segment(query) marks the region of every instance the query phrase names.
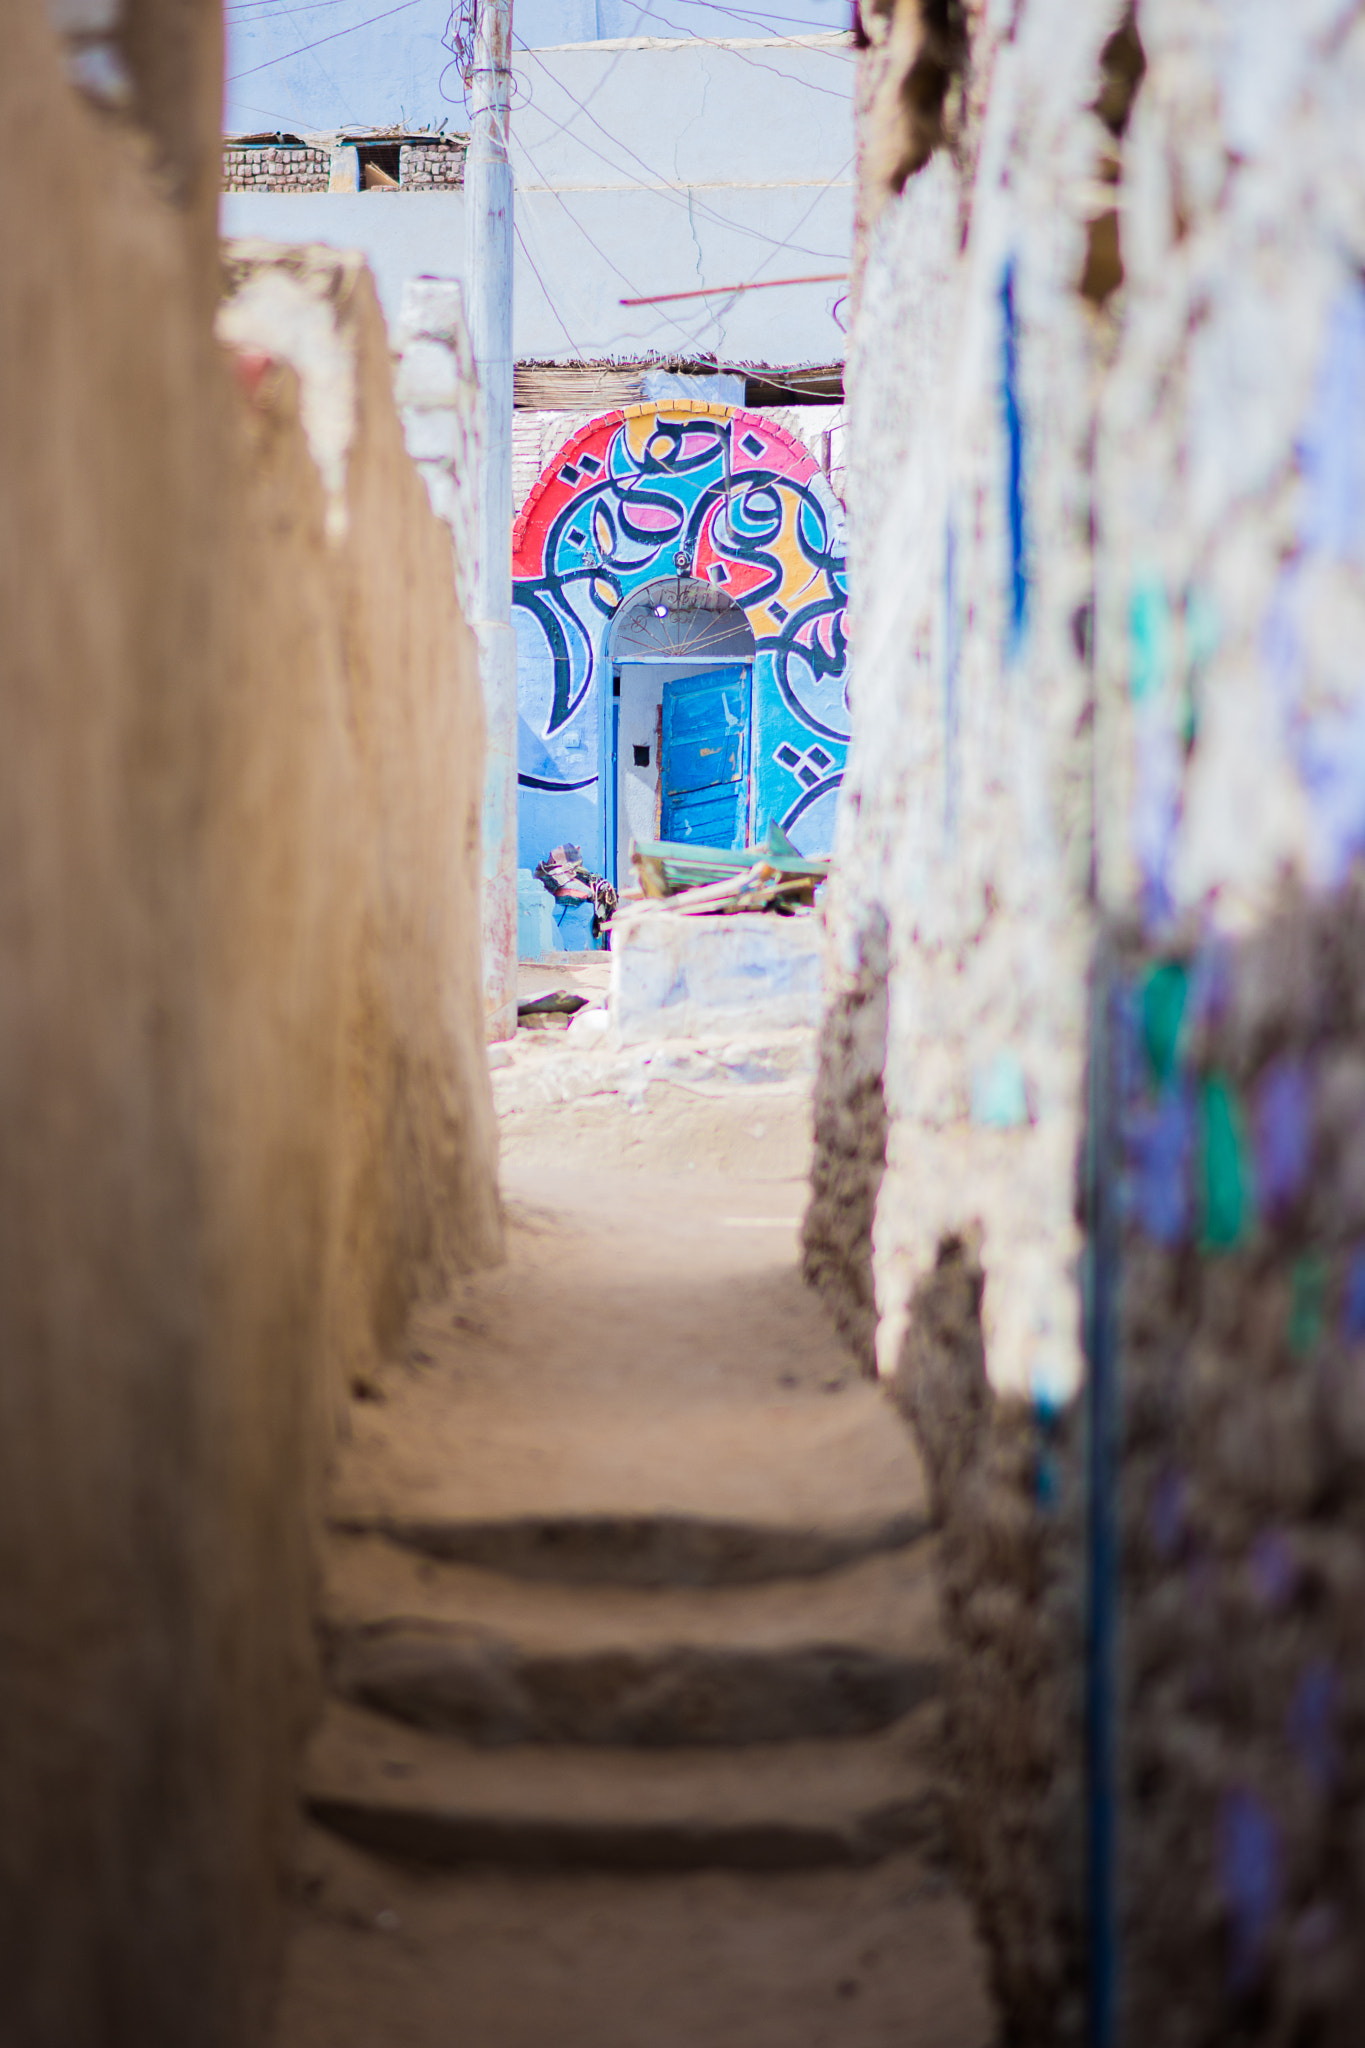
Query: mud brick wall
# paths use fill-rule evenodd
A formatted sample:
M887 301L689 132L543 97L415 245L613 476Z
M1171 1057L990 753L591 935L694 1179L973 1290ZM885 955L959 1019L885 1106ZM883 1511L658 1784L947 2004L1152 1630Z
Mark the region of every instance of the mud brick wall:
M405 189L461 189L464 183L466 146L462 143L425 145L408 142L402 146L400 153L400 188Z
M272 145L268 146L238 147L226 145L222 154L222 190L230 192L269 192L288 193L327 192L330 174L330 154L326 151L313 148Z
M0 775L0 2031L5 2048L256 2048L265 2038L296 1802L296 1751L315 1698L310 1604L321 1474L353 1370L393 1340L411 1301L499 1248L492 1107L483 1051L477 899L482 717L474 650L455 601L450 539L402 445L384 321L359 259L266 251L255 331L216 339L219 20L210 0L142 0L129 27L129 98L116 107L75 90L41 4L15 0L0 77L0 446L0 691L7 719Z
M1083 1089L1086 965L1091 926L1091 447L1100 371L1113 346L1112 316L1081 290L1102 168L1116 158L1115 128L1098 111L1124 9L1105 0L1031 0L1017 12L906 0L861 10L869 41L860 91L858 301L849 354L850 637L857 651L853 733L835 850L840 882L830 909L835 952L849 947L874 905L888 913L887 1151L872 1240L878 1367L895 1370L912 1294L944 1235L982 1224L988 1373L998 1388L1068 1397L1081 1380L1072 1179Z
M892 1392L920 1442L941 1534L938 1573L947 1648L945 1735L954 1859L986 1944L1004 2044L1011 2048L1077 2048L1086 2037L1084 1901L1082 1435L1077 1407L1054 1411L990 1389L985 1369L979 1232L941 1240L933 1270L919 1282Z
M1295 888L1253 938L1130 956L1113 998L1126 1198L1121 1271L1122 1499L1122 1971L1125 2042L1346 2042L1357 2037L1365 1998L1365 1343L1365 880L1357 875L1341 894L1308 900Z
M815 1146L810 1200L802 1228L803 1277L825 1295L840 1333L869 1375L875 1373L876 1308L873 1277L872 1228L886 1163L887 1124L884 1091L887 1020L887 922L878 910L861 933L855 956L826 1006L820 1033L814 1113Z
M945 1243L979 1247L984 1371L996 1400L986 1446L1019 1400L1064 1408L1080 1387L1083 1244L1072 1197L1084 1138L1088 991L1102 931L1141 930L1130 978L1176 1013L1159 1071L1139 1018L1123 1085L1128 1184L1119 1338L1124 1389L1122 1648L1124 2042L1338 2041L1363 2004L1347 1949L1361 1927L1355 1338L1351 1326L1356 1199L1357 866L1365 849L1365 172L1358 111L1365 82L1365 14L1346 0L1214 11L1200 0L1020 0L1013 7L868 0L859 106L857 309L849 356L850 631L858 663L829 922L837 958L876 905L887 909L886 1171L869 1229L879 1370L928 1371L924 1323ZM980 1892L1008 2029L1032 2025L1014 1924ZM1080 1835L1033 1830L1040 1884L1053 1889L1061 1929L1082 1895ZM1013 1778L988 1718L960 1753L965 1801ZM843 988L835 976L820 1090L838 1101ZM944 1492L948 1524L972 1484L970 1461ZM836 1165L833 1137L822 1139L816 1182ZM992 1515L1019 1491L1001 1472ZM973 1567L994 1590L994 1552Z

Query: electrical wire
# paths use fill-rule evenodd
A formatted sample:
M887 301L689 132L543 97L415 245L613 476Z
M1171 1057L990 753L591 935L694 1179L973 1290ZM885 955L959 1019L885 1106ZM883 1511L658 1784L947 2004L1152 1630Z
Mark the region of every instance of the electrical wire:
M302 120L303 112L299 91L295 79L286 72L283 81L283 88L294 109L296 117ZM276 46L272 26L265 26L266 46L273 50ZM291 30L298 35L307 35L307 30L289 16ZM335 80L325 68L320 66L329 85L335 92Z
M304 45L300 48L284 53L226 78L224 84L233 84L243 79L307 53L326 44L356 32L419 4L419 0L400 0L398 4L377 15Z
M782 79L791 80L792 75L745 53L732 42L727 44L728 53L738 61ZM714 39L688 35L683 25L676 22L656 8L651 8L651 17L680 33L680 39L706 44L712 41L725 41L721 38ZM804 89L835 98L847 104L852 95L802 81ZM843 54L832 49L821 53L839 61ZM786 41L786 38L764 38L763 40ZM846 61L856 61L851 50Z
M803 81L795 81L791 73L779 71L775 67L750 56L730 42L726 44L727 52L738 61L782 79L803 84L805 89L849 103L852 95ZM688 34L682 25L654 9L651 16L668 27L681 32L677 39L696 42L703 47L726 39L702 37ZM821 53L837 60L842 53L830 50ZM532 47L522 43L521 47L530 54L536 54ZM765 38L761 40L782 41L788 40L783 38Z
M765 235L758 236L769 243L769 252L760 264L756 277L781 253L801 246L794 244L794 238L825 194L852 164L853 160L852 155L817 191L808 206L785 238L780 241ZM609 259L592 238L582 224L567 206L561 194L547 181L522 140L519 145L523 155L579 230L620 281L626 284L632 296L640 297L638 286L632 284L619 267ZM729 302L709 317L713 321L719 333L723 333L723 323L733 306L737 293L731 289ZM698 346L698 338L689 333L674 316L664 315L668 321L694 348ZM807 252L832 260L828 252ZM581 102L576 100L572 94L567 94L569 98L585 112ZM725 221L722 215L720 223L728 228L738 224ZM643 163L643 159L635 158L648 172L651 168ZM595 126L601 127L594 117L589 115ZM557 124L562 133L567 124ZM661 197L670 197L669 193L662 193ZM691 208L689 203L688 208L690 218ZM592 145L584 145L591 149ZM635 152L627 152L633 156Z
M748 224L730 219L702 201L683 197L679 186L661 178L657 170L611 133L545 64L536 51L522 44L523 51L537 61L553 83L579 112L583 113L601 133L646 173L663 199L681 207L692 218L694 211L725 229L777 247L791 247L794 253L805 254L816 260L841 261L841 252L814 249L786 241L776 245L774 238ZM582 148L620 175L623 166L576 132L573 139ZM559 133L570 133L570 122L558 121L542 108L536 107L540 117ZM852 163L852 156L823 184L816 198L823 195ZM517 146L530 160L523 141L518 137Z
M617 263L603 250L557 190L545 182L543 173L523 145L523 153L533 169L542 180L542 188L550 193L575 227L609 270L635 297L640 297L637 286L628 278ZM695 355L704 356L711 352L720 361L720 350L707 352L702 346L699 334L688 330L674 315L664 314L663 318L676 332ZM763 372L763 381L791 391L794 396L809 396L802 386L790 383L781 377ZM703 318L703 329L709 325L719 326L731 308L728 304L715 314L707 313ZM788 244L775 243L764 264L772 261ZM556 309L556 317L571 346L575 345ZM537 268L536 275L553 308L553 303L543 278ZM736 288L721 288L728 291L731 306L737 294ZM818 192L804 219L822 194ZM794 234L802 223L798 221ZM742 286L737 289L741 291L746 288ZM753 366L756 370L762 366Z
M550 291L525 238L514 207L513 216L514 233L529 266L541 288L542 293L573 355L580 365L587 362L583 352L575 342L560 312L557 301Z
M293 21L299 13L317 11L342 4L344 0L299 0L297 5L288 7L282 6L282 0L238 0L238 5L229 0L222 10L226 20L247 19L247 25L258 24L283 14Z
M570 207L559 190L548 183L536 162L522 144L521 153L541 180L543 188L549 192L569 220L605 265L630 292L638 293L639 287L630 280L611 257L604 251ZM675 317L665 315L666 319L689 344L696 346L695 338Z
M768 255L759 266L759 271L749 282L747 288L751 289L759 283L762 270L789 247L793 236L799 231L823 195L822 191L817 192L810 205L797 222L784 242L775 244ZM732 309L736 299L745 286L741 286L732 292L727 302L714 317L719 336L723 334L723 323ZM836 175L841 175L843 169L847 169L852 162L851 157Z
M549 68L537 52L522 45L523 51L538 62L556 87L574 108L585 115L600 132L646 173L655 188L671 196L691 214L694 202L681 199L681 189L693 190L681 181L669 181L608 129L589 110ZM699 201L696 208L721 225L762 240L773 240L761 231L730 220ZM574 140L581 147L619 175L624 167L586 139L575 133ZM570 133L570 121L558 121L532 99L542 119L559 133ZM804 249L797 251L818 259L835 260L837 252ZM841 173L835 173L821 189L827 189ZM847 169L852 162L851 156L842 168Z
M823 28L806 17L778 14L765 9L749 9L727 4L727 0L687 0L687 4L730 18L752 22L776 22L815 34L844 33L843 28ZM841 5L839 12L843 18L847 18L847 9ZM653 12L647 4L645 11Z
M514 210L514 232L530 267L575 359L580 365L587 366L589 359L583 349L575 341L523 234L519 217ZM811 395L808 387L784 378L766 366L740 363L729 366L732 370L755 374L756 380L809 401ZM570 219L621 282L630 282L587 232L574 214L565 206ZM675 321L670 320L685 340L695 344L695 337L690 335ZM840 399L820 399L815 402L838 404ZM715 360L717 368L721 368L721 359L717 356ZM697 360L709 360L703 352Z
M687 0L688 5L719 14L730 19L747 21L757 25L761 22L778 22L809 33L841 33L843 28L822 28L807 17L778 14L765 10L750 10L729 4L724 0ZM638 0L636 12L641 24L651 18L656 12L650 0ZM846 8L840 12L846 16Z
M816 84L808 80L796 80L791 72L785 72L748 54L734 42L724 43L728 55L752 69L759 70L790 83L797 83L803 90L834 98L844 105L851 104L851 92L844 92ZM696 37L686 39L706 45L713 39ZM661 15L659 19L675 29L681 26ZM831 51L817 53L839 61L837 52Z

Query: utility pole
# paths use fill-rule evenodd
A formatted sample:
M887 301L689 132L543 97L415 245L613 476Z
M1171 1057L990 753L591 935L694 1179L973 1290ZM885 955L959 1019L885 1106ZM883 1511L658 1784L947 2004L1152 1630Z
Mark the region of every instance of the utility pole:
M477 0L470 80L470 140L466 163L467 266L472 342L479 383L480 495L474 629L479 647L487 737L483 814L483 963L486 1022L489 1039L512 1038L517 1028L517 723L515 643L511 623L511 594L513 347L512 343L513 197L509 149L512 0Z

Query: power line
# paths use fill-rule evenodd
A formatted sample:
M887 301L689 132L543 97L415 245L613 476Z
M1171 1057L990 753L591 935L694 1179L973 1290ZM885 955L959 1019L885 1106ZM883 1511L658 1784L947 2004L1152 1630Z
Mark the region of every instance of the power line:
M290 74L286 73L283 82L284 89L294 108L296 116L301 116L302 112L299 93L295 80ZM268 27L266 31L267 47L276 48L273 33ZM306 34L305 30L290 17L290 24L295 33ZM331 87L335 91L335 81L333 76L320 66Z
M813 33L838 33L838 30L821 29L811 22L810 18L773 13L767 10L750 10L726 4L724 0L688 0L688 4L734 19L757 23L761 21L774 21ZM640 0L636 10L638 20L642 23L653 17L656 11L650 0Z
M560 192L552 186L546 185L547 189L570 221L606 266L631 293L638 292L638 286L629 279L611 257L609 257L570 208ZM673 316L665 316L671 326L675 327L684 340L695 345L695 339ZM522 143L521 150L534 171L544 180L544 175Z
M230 76L223 82L231 84L302 55L325 44L356 32L419 4L419 0L399 0L399 4L377 15L309 43Z
M779 244L768 234L745 223L729 219L702 201L693 201L690 194L685 200L680 190L661 177L657 170L611 133L546 65L536 52L523 44L524 53L537 60L552 82L578 111L583 114L608 140L613 142L662 189L658 196L684 209L691 219L694 209L720 227L781 248L792 247L795 253L804 253L818 260L838 260L841 253L800 247L787 240ZM578 145L619 174L624 167L583 137L574 135ZM569 133L570 123L557 121L543 109L537 108L542 117L560 133ZM852 157L821 186L818 199L852 163ZM516 145L530 159L520 135Z
M775 256L783 252L789 245L796 232L802 227L818 202L823 193L817 192L810 205L791 231L785 242L776 245L760 266L760 271L773 261ZM723 335L723 322L727 316L733 304L735 294L715 317L718 335ZM848 168L847 164L841 168ZM758 282L757 278L751 282ZM849 163L853 162L850 157ZM828 189L828 185L823 189Z
M842 33L841 30L821 29L813 25L808 18L773 13L765 9L747 9L725 4L725 0L689 0L689 4L730 18L757 23L761 21L774 21L797 28L804 28L811 33ZM846 19L847 7L840 9Z
M282 13L292 20L299 13L324 9L343 4L343 0L298 0L297 6L285 7L282 0L235 0L229 0L223 9L224 18L252 16L260 21Z
M522 232L521 226L514 211L513 220L514 234L541 289L544 297L573 354L581 365L586 360L582 351L575 342L559 310L557 302L550 291Z
M847 104L852 95L803 81L795 81L791 73L783 72L730 44L727 50L736 60L780 78L803 84L804 89L835 98ZM661 12L654 11L653 17L668 27L683 31L683 26ZM704 46L715 39L687 36L684 31L682 39L699 42ZM836 52L830 51L818 53L836 57ZM764 39L781 42L787 40L783 38Z
M791 72L782 72L770 63L763 63L759 57L751 57L731 43L728 53L739 63L747 63L751 72L765 72L774 78L783 78L792 84L798 84L803 92L818 92L830 100L838 100L846 107L854 96L850 92L835 92L834 86L815 86L806 78L794 78ZM659 20L670 29L679 29L682 23L676 23L665 14L659 14ZM709 37L688 37L688 41L696 41L705 45ZM835 51L829 49L818 54L835 58ZM772 41L785 41L780 37L772 37Z
M757 234L757 238L769 243L769 251L759 267L760 272L774 260L775 256L794 247L794 238L821 199L843 172L851 167L853 160L851 155L817 191L808 206L785 238L780 242L769 236ZM553 186L546 186L599 256L625 285L632 295L639 296L638 289L599 247L567 205L559 192ZM697 337L689 334L672 315L664 315L669 323L695 347L699 345ZM719 336L723 331L722 325L730 309L728 304L710 317L714 320ZM531 156L525 145L524 140L520 140L519 145L523 154L545 184L544 174ZM565 89L566 95L582 112L587 113L586 107ZM722 215L711 217L719 220L720 225L730 228L739 224L726 221ZM652 169L632 152L628 152L653 176ZM597 122L594 116L588 113L588 117L600 129L602 124ZM690 220L691 216L691 206L679 199L677 203L686 204ZM819 256L824 254L828 258L828 252L811 252L802 252ZM566 130L567 124L556 124L562 133ZM735 289L731 289L730 295L731 304L736 294ZM661 196L667 198L672 195L664 192ZM592 144L583 144L587 148L592 149ZM600 156L601 152L593 150L593 153Z
M804 90L835 98L846 104L850 103L851 95L794 78L792 73L777 70L774 66L764 63L730 43L726 45L728 53L740 62L802 86ZM684 31L679 39L698 43L703 48L724 40L689 35ZM653 17L666 26L678 30L683 30L683 25L656 11ZM837 59L836 51L829 50L816 53ZM529 54L536 54L529 46L522 44ZM764 38L763 40L787 41L783 38Z
M612 274L634 295L633 302L637 304L658 303L645 295L640 295L637 287L624 273L616 262L603 250L578 217L568 206L562 195L552 186L545 185L544 189L548 190L572 223ZM689 331L674 315L664 314L664 318L690 348L704 354L699 335ZM754 287L752 283L735 287L718 287L709 292L678 294L677 297L712 296L724 293L732 300L740 292ZM727 305L716 314L706 316L705 324L714 324L718 330L729 309ZM775 243L763 264L770 263L789 243ZM544 175L523 145L523 151L532 169L544 180ZM823 187L792 232L794 234L822 195ZM536 275L553 309L553 302L543 279L537 269ZM571 346L575 345L556 309L556 317ZM800 393L801 386L787 385L796 393ZM779 377L768 380L780 384L786 382ZM838 278L830 281L843 281L844 273L840 273ZM621 300L623 305L630 304L633 300ZM676 295L661 295L668 300ZM783 281L771 281L775 284Z

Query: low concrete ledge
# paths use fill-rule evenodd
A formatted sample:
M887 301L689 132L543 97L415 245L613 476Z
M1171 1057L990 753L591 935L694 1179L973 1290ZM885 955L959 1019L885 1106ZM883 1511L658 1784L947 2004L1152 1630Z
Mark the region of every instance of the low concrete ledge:
M629 916L612 924L611 1007L612 1023L623 1043L714 1034L718 1028L777 1030L818 1023L822 995L823 927L818 917L761 914L689 916L658 911Z

